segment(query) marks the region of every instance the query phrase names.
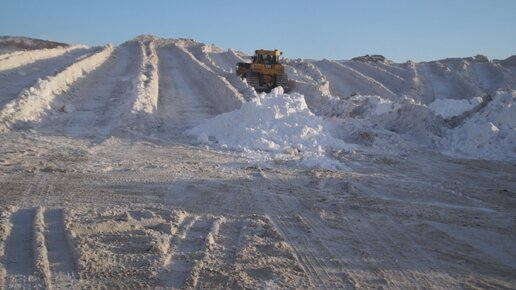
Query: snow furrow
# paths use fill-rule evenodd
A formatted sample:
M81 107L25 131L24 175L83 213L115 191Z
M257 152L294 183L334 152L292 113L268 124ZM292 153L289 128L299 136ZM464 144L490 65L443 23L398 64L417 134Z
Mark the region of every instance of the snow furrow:
M195 76L199 85L203 88L203 97L209 100L217 110L220 113L233 110L239 107L244 100L238 91L237 92L227 80L220 76L207 66L196 59L181 43L175 44L176 56L181 53L181 56L184 60L185 67L182 67L182 72L191 76Z
M370 95L377 95L389 97L395 97L395 94L383 85L372 78L363 74L348 66L332 61L324 60L322 61L314 62L314 64L330 82L330 89L333 95L343 97L347 97L355 93Z
M206 119L217 114L238 108L243 102L243 97L223 78L215 73L205 65L200 62L180 44L173 43L160 47L158 51L159 61L159 94L157 115L161 123L159 130L169 133L181 133L186 129L194 126Z
M138 96L136 85L138 81L140 61L138 44L134 42L128 42L116 48L106 61L95 70L73 84L68 91L55 97L50 105L52 109L41 121L33 126L43 131L59 132L74 137L85 137L101 141L117 132L116 129L122 129L130 125L134 117L132 106Z
M213 52L212 46L202 44L191 46L186 47L199 62L202 63L223 78L248 101L249 100L257 95L253 87L236 75L235 69L238 62L247 62L243 58L237 55L234 51L230 50L227 52Z
M2 72L0 72L0 88L2 88L0 94L0 108L2 108L10 101L14 99L25 89L38 82L38 79L42 79L59 71L71 65L75 62L84 57L95 52L98 48L79 48L62 55L55 57L37 61L33 63L14 69Z
M106 60L113 51L112 45L107 45L100 51L88 57L78 61L53 76L50 76L45 79L40 81L23 93L16 99L7 104L0 112L0 132L6 132L14 123L22 121L35 121L39 119L41 114L49 105L57 94L61 93L69 89L71 85L85 74L94 70Z
M390 92L399 96L408 92L409 88L415 86L409 79L407 80L391 72L385 68L382 68L373 63L357 61L352 61L344 63L346 66L365 76L369 78L374 82L385 88Z
M61 47L49 49L45 49L28 51L21 53L12 54L1 59L0 60L0 72L11 69L20 67L41 60L56 57L70 52L77 49L85 49L89 46L81 45L74 45L69 47Z

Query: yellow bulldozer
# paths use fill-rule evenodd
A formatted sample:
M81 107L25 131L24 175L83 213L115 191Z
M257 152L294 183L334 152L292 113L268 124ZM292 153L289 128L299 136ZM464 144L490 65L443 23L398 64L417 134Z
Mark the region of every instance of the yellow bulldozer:
M283 53L277 49L273 50L267 50L259 49L261 50L256 50L251 63L237 63L236 71L237 75L246 80L249 85L253 87L258 92L269 92L274 88L280 86L287 92L290 91L290 87L287 75L284 70L284 66L280 62L280 57Z

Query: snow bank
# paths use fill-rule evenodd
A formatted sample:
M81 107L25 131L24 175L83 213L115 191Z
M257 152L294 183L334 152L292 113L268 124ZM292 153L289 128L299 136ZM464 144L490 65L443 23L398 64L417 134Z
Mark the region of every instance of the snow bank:
M113 50L112 45L107 45L101 50L74 63L60 72L53 76L49 76L44 79L39 79L36 84L31 87L24 89L17 98L8 103L0 112L0 132L6 132L11 124L20 121L34 121L38 119L43 111L48 108L55 96L67 90L73 83L84 75L100 66L111 54Z
M291 94L284 94L282 88L277 88L268 94L262 94L258 97L248 102L244 103L240 109L220 115L188 131L187 134L199 136L198 140L206 141L205 135L214 137L221 147L242 151L252 158L261 158L265 160L301 158L305 165L328 167L345 167L326 157L328 149L351 149L353 146L333 137L326 128L327 124L322 118L314 115L308 108L303 95L295 93Z
M500 160L516 160L516 90L511 91L498 92L490 103L483 109L473 115L460 126L448 131L446 137L443 141L444 150L451 154L469 157L486 158Z
M482 102L482 97L476 97L471 99L462 99L458 100L454 99L437 99L428 106L434 113L441 116L446 119L449 118L460 115L465 112L471 110Z
M16 53L4 58L0 59L0 71L3 71L14 68L29 64L39 60L46 59L59 56L64 54L70 51L81 48L88 48L88 46L80 45L75 45L68 47L60 47L49 49L44 49L38 50L28 51L21 53Z
M133 113L145 112L150 114L156 111L157 107L159 87L158 64L158 58L155 47L155 42L151 41L139 41L140 49L140 56L142 60L140 66L140 73L137 80L136 89L136 93L137 95L132 107Z

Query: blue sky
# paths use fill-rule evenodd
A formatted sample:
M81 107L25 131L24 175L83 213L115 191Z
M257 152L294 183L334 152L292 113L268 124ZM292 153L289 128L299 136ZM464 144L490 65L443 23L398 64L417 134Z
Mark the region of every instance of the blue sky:
M108 43L119 44L140 34L150 34L170 38L192 38L200 42L211 43L225 49L229 47L251 53L257 48L278 48L283 50L285 56L290 58L345 59L364 54L381 54L400 63L409 59L416 61L483 54L491 58L503 59L516 53L516 0L364 0L360 1L334 0L285 0L281 1L193 0L170 1L94 0L0 0L0 35L26 36L75 43L98 45Z

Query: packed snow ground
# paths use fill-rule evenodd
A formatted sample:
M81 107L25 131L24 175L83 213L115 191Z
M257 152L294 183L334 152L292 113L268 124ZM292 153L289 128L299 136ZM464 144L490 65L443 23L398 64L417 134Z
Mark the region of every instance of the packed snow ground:
M420 287L434 289L467 288L513 289L516 282L516 179L516 57L491 61L482 56L415 63L410 61L400 64L369 59L342 61L284 60L294 90L286 95L280 87L269 94L258 94L234 73L235 63L250 59L245 54L186 39L163 39L143 35L116 47L56 46L56 43L10 38L0 57L0 277L0 288L219 288L400 289ZM15 44L30 45L30 51L19 50Z

